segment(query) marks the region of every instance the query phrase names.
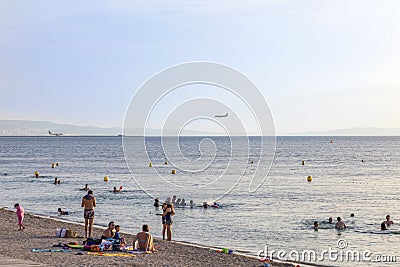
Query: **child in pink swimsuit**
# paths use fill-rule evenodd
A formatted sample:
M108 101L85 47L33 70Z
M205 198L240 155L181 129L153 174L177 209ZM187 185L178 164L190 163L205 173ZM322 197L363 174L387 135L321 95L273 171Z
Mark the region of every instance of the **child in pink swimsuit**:
M18 220L19 230L24 230L25 228L23 224L24 214L24 209L17 203L13 206L18 210L16 211Z

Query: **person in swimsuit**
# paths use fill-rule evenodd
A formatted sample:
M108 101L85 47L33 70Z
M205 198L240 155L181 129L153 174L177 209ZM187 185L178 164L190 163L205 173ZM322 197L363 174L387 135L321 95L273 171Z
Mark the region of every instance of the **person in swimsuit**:
M25 228L24 224L23 226L24 214L24 209L18 204L20 203L16 203L13 207L17 209L16 214L17 214L19 230L24 230Z
M59 215L69 215L69 212L67 211L62 211L62 209L60 208L58 208Z
M173 221L172 220L172 216L176 214L175 213L174 206L171 204L167 204L164 212L161 216L165 217L165 223L163 226L163 228L165 224L167 235L167 241L171 241L172 239L172 225Z
M78 189L82 191L86 191L90 190L87 183L86 185L85 183L85 187L83 188Z
M347 227L343 221L342 222L341 217L337 217L337 223L335 224L335 228L339 230L344 230L346 227L347 229Z
M164 215L162 214L164 214L166 209L167 209L167 203L163 203L162 206L163 213L161 214L156 214L162 216L162 223L163 227L162 232L163 240L165 240L165 235L167 227L166 223L166 219Z
M388 228L391 224L395 224L394 223L391 219L390 215L386 215L386 221L384 221L384 223Z
M103 233L101 237L101 239L105 239L114 238L115 234L114 233L115 224L112 220L110 223L109 221L108 227Z
M385 222L381 223L381 230L388 230L388 229L385 223L383 223Z
M318 221L314 221L314 227L313 225L314 231L318 231L319 225L318 226Z
M159 201L159 200L160 199L156 198L153 205L154 205L154 207L158 208L160 206Z
M148 234L150 228L149 227L148 225L143 225L142 228L142 232L138 233L133 240L133 247L136 248L136 241L138 241L138 244L137 248L141 251L150 251L150 252L154 251L153 237L152 236L149 232Z
M85 230L85 238L91 237L92 235L92 227L94 220L94 207L96 207L96 199L93 194L93 190L89 190L85 196L82 199L81 207L84 207Z

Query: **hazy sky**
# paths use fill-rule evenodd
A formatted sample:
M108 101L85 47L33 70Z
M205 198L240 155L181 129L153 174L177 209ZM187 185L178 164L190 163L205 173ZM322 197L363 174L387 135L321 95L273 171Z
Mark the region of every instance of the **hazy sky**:
M400 1L337 1L287 1L281 0L239 1L173 1L36 1L0 0L0 119L17 119L38 120L107 127L122 125L126 109L134 93L147 78L169 66L190 61L210 61L225 64L241 71L257 84L271 107L278 133L303 132L355 127L400 127Z

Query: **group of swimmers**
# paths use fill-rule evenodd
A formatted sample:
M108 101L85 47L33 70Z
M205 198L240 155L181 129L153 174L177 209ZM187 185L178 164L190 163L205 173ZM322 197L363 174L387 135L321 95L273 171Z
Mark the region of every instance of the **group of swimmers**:
M343 230L347 228L346 224L342 221L341 217L337 217L337 222L335 224L335 229L339 230ZM313 229L316 231L318 230L319 226L318 221L314 221ZM333 218L331 217L329 217L328 222L329 224L333 224ZM354 214L351 214L351 217L354 217Z
M389 226L395 223L391 220L391 219L390 215L386 215L386 220L381 223L381 230L387 230ZM335 224L335 229L339 230L343 230L347 228L346 224L342 221L341 217L337 217L337 221ZM313 229L316 231L318 230L319 226L318 221L314 221ZM329 217L328 222L329 224L333 224L333 220L332 217ZM350 216L350 217L354 217L354 213L353 212Z

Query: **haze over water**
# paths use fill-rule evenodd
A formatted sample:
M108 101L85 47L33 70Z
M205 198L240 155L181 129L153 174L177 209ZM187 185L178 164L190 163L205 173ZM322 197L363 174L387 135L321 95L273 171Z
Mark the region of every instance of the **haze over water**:
M235 250L245 251L254 255L268 245L269 250L296 250L300 252L307 249L313 249L317 252L331 248L337 249L336 243L339 238L346 239L349 249L361 251L368 250L375 254L396 255L400 261L400 226L400 213L398 209L400 172L400 137L278 137L275 158L267 180L255 193L248 193L247 188L251 174L257 166L249 164L246 174L235 189L218 200L222 205L220 209L186 208L177 208L173 226L173 239L211 246L228 247ZM87 183L98 199L95 223L105 225L112 219L122 226L122 232L136 233L144 223L148 223L154 236L161 237L161 220L153 206L153 198L141 190L131 177L124 158L121 137L0 137L0 206L12 207L18 201L27 212L57 217L57 207L67 210L72 214L62 218L82 223L81 197L86 193L78 190ZM155 137L146 139L149 155L155 168L148 168L149 159L142 158L131 172L141 184L153 189L151 193L162 201L168 196L184 197L187 203L192 198L198 206L220 193L218 187L206 193L202 190L189 190L185 187L159 187L160 177L154 174L154 169L161 173L162 177L183 183L187 181L192 186L198 181L197 187L222 173L228 160L231 165L224 176L233 178L237 175L235 166L241 166L243 158L230 155L231 147L227 137L207 137L213 140L216 148L215 164L221 168L207 169L206 175L195 173L191 175L179 171L174 177L171 173L172 165L164 165L165 157L160 151L160 139ZM199 144L202 137L185 137L180 140L180 149L187 159L195 160L199 158ZM341 216L349 228L340 234L325 222L330 217L335 218ZM385 218L389 213L396 224L388 231L380 232L380 224ZM257 159L257 138L250 138L250 159ZM368 263L326 262L321 264L337 266L364 266ZM110 192L114 186L123 186L123 192L116 194ZM312 224L316 220L320 222L319 232L313 231ZM54 177L61 179L61 185L53 185ZM60 166L52 169L50 163L61 162ZM41 178L34 178L34 171L40 171ZM307 175L313 175L312 183L307 183ZM247 138L242 137L243 147L247 146ZM102 181L107 174L109 182ZM203 149L214 148L206 145ZM355 214L355 218L350 218L351 213ZM301 165L303 159L306 165Z

